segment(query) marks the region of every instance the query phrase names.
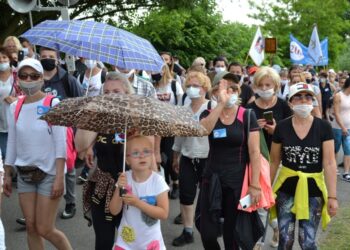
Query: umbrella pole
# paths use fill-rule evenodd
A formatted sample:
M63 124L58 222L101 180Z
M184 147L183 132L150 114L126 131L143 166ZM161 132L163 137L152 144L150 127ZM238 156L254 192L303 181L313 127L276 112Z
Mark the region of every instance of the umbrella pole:
M126 155L126 151L127 135L127 123L126 121L125 128L124 142L124 146L123 159L123 174L125 171Z

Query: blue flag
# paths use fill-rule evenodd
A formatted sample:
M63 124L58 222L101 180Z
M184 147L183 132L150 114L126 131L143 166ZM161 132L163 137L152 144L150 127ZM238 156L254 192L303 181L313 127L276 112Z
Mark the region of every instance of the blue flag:
M291 34L290 35L290 58L292 63L297 64L301 64L305 65L310 64L316 66L323 66L328 65L329 58L328 57L328 38L325 38L320 44L322 52L322 58L318 61L320 62L315 62L310 56L308 52L308 48L305 46L300 42Z

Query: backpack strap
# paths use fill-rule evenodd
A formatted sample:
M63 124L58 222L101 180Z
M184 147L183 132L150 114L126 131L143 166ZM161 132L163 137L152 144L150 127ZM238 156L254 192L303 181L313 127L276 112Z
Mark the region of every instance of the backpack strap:
M83 84L85 72L84 73L79 75L79 78L80 84Z
M106 78L106 72L103 70L102 69L101 76L101 83L103 84L105 82Z
M187 97L187 93L185 92L182 97L182 107L184 105L186 97Z
M238 110L237 119L242 123L244 123L244 114L246 109L240 106L239 106Z
M43 105L43 106L47 107L51 107L52 105L52 101L55 97L52 95L47 95L44 100Z
M19 115L20 112L22 107L25 100L25 96L19 96L17 102L15 109L14 117L15 119L15 123L17 122Z
M66 96L69 97L73 97L72 94L71 87L69 83L69 74L67 71L66 74L63 76L62 81Z
M212 108L211 101L210 99L207 104L207 110L210 112Z
M178 103L177 96L176 91L177 93L176 86L176 81L174 78L171 82L171 88L175 98L175 105L179 104Z

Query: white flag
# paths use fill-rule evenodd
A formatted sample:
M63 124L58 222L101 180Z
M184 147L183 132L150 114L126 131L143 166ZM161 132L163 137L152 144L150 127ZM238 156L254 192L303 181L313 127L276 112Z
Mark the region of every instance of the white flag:
M308 51L309 56L312 58L316 65L322 60L323 56L321 47L317 30L317 26L315 25L313 29L313 30L309 44Z
M264 39L261 32L260 27L258 27L257 31L254 38L251 46L249 52L249 54L252 59L257 66L260 66L264 59Z

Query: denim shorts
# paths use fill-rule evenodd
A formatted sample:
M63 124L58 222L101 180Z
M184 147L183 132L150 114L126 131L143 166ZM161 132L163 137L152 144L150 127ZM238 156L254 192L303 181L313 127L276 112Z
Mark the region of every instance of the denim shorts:
M56 175L51 175L47 174L45 178L41 181L37 183L30 183L23 181L19 174L17 176L17 192L20 193L36 193L41 194L41 195L50 197L51 195L52 188L56 177ZM65 194L65 189L64 192Z
M340 146L342 146L344 153L345 156L350 156L350 128L348 131L349 136L343 136L342 134L342 130L340 129L332 128L333 132L335 141L335 151L337 154L340 149Z

